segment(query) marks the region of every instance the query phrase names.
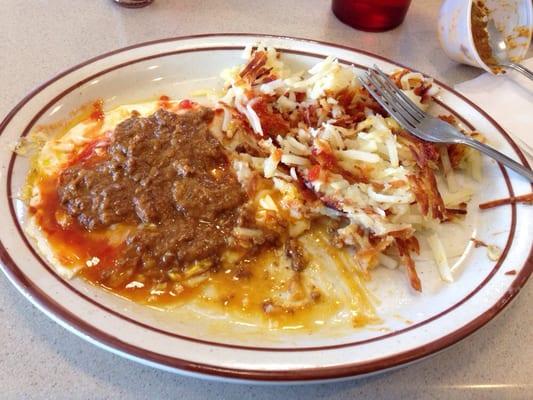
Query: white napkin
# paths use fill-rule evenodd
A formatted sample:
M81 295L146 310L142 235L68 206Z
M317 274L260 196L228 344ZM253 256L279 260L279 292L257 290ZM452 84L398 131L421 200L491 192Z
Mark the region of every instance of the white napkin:
M479 106L498 122L513 138L522 149L531 156L533 155L533 82L515 71L508 70L506 76L496 76L486 73L472 80L458 84L455 88ZM533 58L520 62L528 68L533 70Z

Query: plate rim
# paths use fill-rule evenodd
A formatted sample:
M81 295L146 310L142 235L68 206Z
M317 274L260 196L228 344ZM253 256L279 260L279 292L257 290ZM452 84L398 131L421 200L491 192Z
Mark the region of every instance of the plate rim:
M368 362L361 362L328 367L320 367L286 371L238 369L198 363L174 357L161 355L122 341L92 326L84 320L74 315L68 310L40 290L38 286L27 280L24 274L15 263L0 241L0 258L2 271L20 292L43 312L66 328L83 337L89 337L92 342L127 357L143 362L148 362L160 367L187 371L194 374L217 376L226 378L262 381L301 381L342 378L357 375L362 375L403 365L432 355L458 342L476 331L490 321L504 309L517 294L524 285L533 271L533 245L519 273L499 300L483 313L471 320L465 325L442 337L438 338L422 347L415 347L404 352ZM12 119L30 100L47 87L67 75L87 65L119 53L142 47L168 42L209 37L252 37L294 41L303 41L312 44L325 45L376 58L398 66L414 70L385 57L358 48L322 41L290 36L249 33L206 33L165 38L138 43L101 54L84 61L57 74L32 90L8 113L0 124L0 134ZM472 107L486 120L504 136L524 165L529 166L528 161L514 141L500 125L477 105L447 85L435 79L436 83ZM58 316L57 310L62 310Z

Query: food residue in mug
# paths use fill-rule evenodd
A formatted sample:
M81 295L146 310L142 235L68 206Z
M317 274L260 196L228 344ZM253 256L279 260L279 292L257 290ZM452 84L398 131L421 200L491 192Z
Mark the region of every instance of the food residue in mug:
M486 64L496 73L502 72L500 68L494 66L497 62L493 55L492 49L489 42L489 36L487 27L489 11L483 1L476 1L472 3L471 18L471 27L473 40L477 51L482 61Z

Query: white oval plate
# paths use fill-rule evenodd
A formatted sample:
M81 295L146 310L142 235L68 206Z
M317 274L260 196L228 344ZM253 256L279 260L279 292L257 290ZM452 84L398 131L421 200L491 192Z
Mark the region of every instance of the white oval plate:
M376 270L369 286L380 300L376 305L384 324L332 335L288 334L277 332L226 334L210 329L203 319L187 320L169 311L161 311L137 305L87 284L80 279L64 280L42 259L22 230L26 212L25 205L15 197L28 171L28 160L11 153L12 145L37 125L66 119L71 111L97 98L103 98L107 108L156 97L164 93L174 98L188 97L192 90L210 88L219 83L217 77L222 69L244 62L240 57L244 45L261 43L282 50L285 61L295 69L307 68L329 54L355 66L376 65L389 72L399 65L360 50L306 40L258 35L231 34L226 35L202 35L162 40L133 46L97 57L60 74L32 92L11 111L0 126L0 214L2 225L0 232L0 255L4 272L24 296L61 325L96 345L118 354L151 366L195 376L270 382L289 382L334 379L365 375L402 365L426 357L455 343L484 325L506 306L527 280L533 269L532 234L533 208L525 205L510 205L480 212L477 207L480 202L531 192L531 185L517 175L502 168L491 160L484 159L484 176L470 205L468 218L460 231L449 230L442 238L451 256L456 283L447 285L440 281L433 263L424 251L417 263L424 289L423 294L414 294L409 288L402 271ZM438 82L441 89L434 113L455 113L465 127L481 131L496 148L525 164L526 160L509 137L489 116L462 96ZM485 248L475 249L469 239L473 235L504 250L498 263L488 260Z

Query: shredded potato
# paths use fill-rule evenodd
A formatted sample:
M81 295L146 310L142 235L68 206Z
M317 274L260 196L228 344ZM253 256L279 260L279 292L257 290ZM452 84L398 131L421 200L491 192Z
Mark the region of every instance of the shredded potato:
M233 130L227 129L229 117L225 111L223 128L229 141L236 130L268 151L259 169L251 163L246 150L232 155L241 162L247 164L251 173L267 179L275 178L275 190L281 192L281 202L260 199L263 208L288 216L291 237L309 229L309 220L326 215L341 221L335 233L336 244L353 248L357 264L364 272L380 264L388 268L405 265L413 289L422 290L411 255L418 252L418 242L414 235L417 230L435 226L465 213L462 207L471 197L472 191L459 185L456 174L457 168L464 168L478 179L480 172L477 154L456 147L436 146L407 134L396 121L389 117L359 83L355 68L343 65L330 56L306 72L291 73L284 65L275 49L246 47L244 54L247 63L224 71L225 91L220 100L224 110L231 110L236 125ZM437 91L431 80L418 73L400 70L390 77L419 107L426 109ZM438 236L434 234L428 239L443 281L452 281L446 255ZM443 175L449 192L443 198L437 184L437 175ZM301 194L302 190L313 192L314 198Z
M430 246L436 263L439 269L440 274L442 279L447 282L453 282L453 277L450 269L445 251L441 241L436 234L431 234L427 239Z

